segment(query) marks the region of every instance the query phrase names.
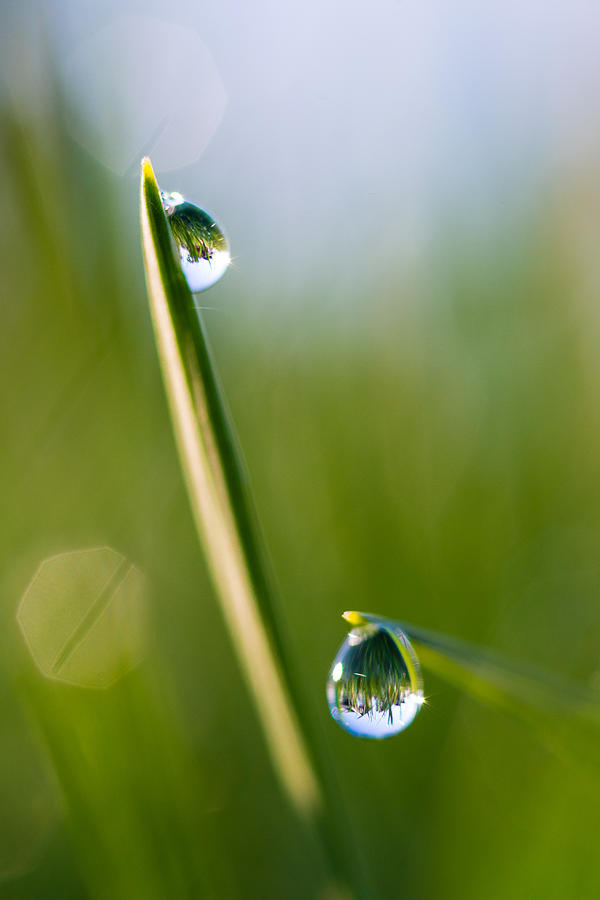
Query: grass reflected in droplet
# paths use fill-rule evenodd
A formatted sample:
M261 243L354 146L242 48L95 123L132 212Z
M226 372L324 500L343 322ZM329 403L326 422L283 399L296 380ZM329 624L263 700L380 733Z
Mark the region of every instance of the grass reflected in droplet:
M215 220L204 210L188 201L178 192L161 193L163 204L172 235L177 247L182 268L191 291L195 293L205 290L214 284L225 274L231 260L227 239Z
M423 692L418 659L405 634L391 622L372 620L358 625L350 632L340 648L332 665L327 686L327 696L332 716L344 729L357 736L375 738L383 738L399 733L413 721L423 702Z

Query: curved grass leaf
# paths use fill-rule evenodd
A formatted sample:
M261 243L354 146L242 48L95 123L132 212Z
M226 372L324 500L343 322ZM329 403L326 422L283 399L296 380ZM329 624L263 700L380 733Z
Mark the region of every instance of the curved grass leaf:
M326 804L324 794L332 795L332 783L326 773L327 764L312 735L307 716L299 719L299 693L293 686L278 627L272 592L244 466L214 366L205 331L178 261L150 160L143 159L141 183L141 229L147 285L157 345L180 456L196 527L232 639L252 695L280 783L301 818L316 828L337 878L337 896L347 896L346 883L351 880L358 895L374 897L359 884L363 879L340 809L340 797Z
M576 756L580 761L587 761L597 769L600 765L600 692L569 678L560 671L550 672L525 663L514 661L490 649L472 644L404 622L394 622L410 639L423 666L486 705L495 707L521 720L534 730L539 739L560 757ZM379 616L351 611L343 615L353 625L386 621Z
M150 160L143 161L141 206L143 246L150 303L161 365L194 518L228 624L255 699L279 776L295 806L307 814L321 803L320 792L292 709L272 646L273 612L258 560L258 549L254 540L245 477L211 359L206 336L172 246L172 241Z

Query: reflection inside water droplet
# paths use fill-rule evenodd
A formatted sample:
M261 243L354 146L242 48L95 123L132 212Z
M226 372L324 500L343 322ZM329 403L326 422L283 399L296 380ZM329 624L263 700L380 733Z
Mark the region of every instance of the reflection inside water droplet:
M384 738L402 731L414 720L424 700L419 662L409 640L399 627L386 620L377 620L355 628L349 633L332 664L327 686L327 696L332 717L344 728L354 735L373 738Z
M163 205L179 254L183 271L191 291L200 292L212 286L223 276L231 261L227 240L221 229L209 214L197 206L187 201L179 192L162 193Z

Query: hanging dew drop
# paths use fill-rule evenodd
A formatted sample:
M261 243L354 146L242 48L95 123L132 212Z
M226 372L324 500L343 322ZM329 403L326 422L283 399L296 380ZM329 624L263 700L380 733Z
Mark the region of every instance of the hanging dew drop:
M381 739L399 733L411 724L424 702L423 689L418 659L408 639L402 630L392 621L346 613L345 617L354 622L360 620L360 624L347 635L332 665L327 685L327 697L332 717L346 730L356 736Z
M227 239L215 220L206 212L199 207L189 202L179 193L161 193L164 208L179 255L182 268L190 289L194 293L205 290L213 285L223 276L231 261Z

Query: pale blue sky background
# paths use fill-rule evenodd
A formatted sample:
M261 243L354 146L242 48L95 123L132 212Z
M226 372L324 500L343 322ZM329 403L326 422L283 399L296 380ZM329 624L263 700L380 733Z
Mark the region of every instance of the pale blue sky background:
M165 189L177 189L209 208L229 231L237 264L258 289L276 270L280 294L302 294L331 271L340 273L330 290L364 293L371 281L389 267L411 266L426 256L430 241L450 211L477 232L518 216L542 185L547 189L594 163L600 152L600 4L578 0L568 3L543 0L414 3L377 0L369 4L337 0L316 3L226 0L215 3L124 0L54 0L20 4L18 24L3 37L7 53L23 71L19 91L39 104L45 89L43 43L55 48L67 97L73 102L73 135L123 180L124 192L134 191L137 157L149 150ZM142 93L150 86L154 100Z

